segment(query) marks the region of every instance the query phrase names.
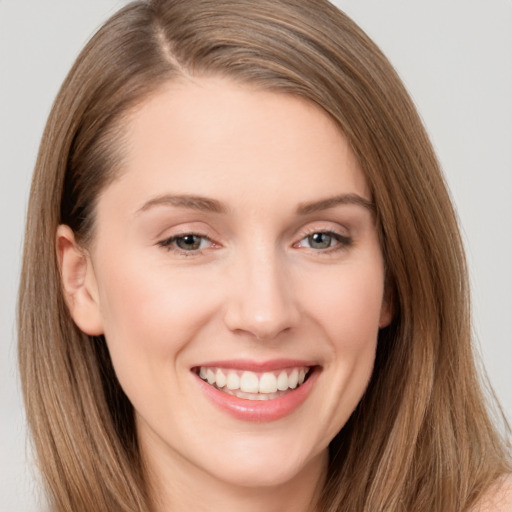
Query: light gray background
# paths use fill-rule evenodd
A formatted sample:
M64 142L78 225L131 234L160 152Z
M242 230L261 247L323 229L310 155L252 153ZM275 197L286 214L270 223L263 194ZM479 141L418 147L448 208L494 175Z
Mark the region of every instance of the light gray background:
M512 1L506 0L338 0L337 4L356 20L381 47L396 67L409 89L427 126L445 171L462 223L470 264L474 305L474 324L484 362L496 391L508 415L512 417L512 41ZM0 510L14 512L43 510L36 493L37 486L28 448L17 378L14 319L25 210L31 173L44 123L57 90L79 50L103 20L126 2L117 0L0 0L0 217L1 239L0 276Z

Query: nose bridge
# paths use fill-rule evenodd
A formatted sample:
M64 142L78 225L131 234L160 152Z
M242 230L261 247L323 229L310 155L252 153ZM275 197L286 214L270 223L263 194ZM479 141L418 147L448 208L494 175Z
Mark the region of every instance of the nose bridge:
M226 322L229 328L234 331L244 331L253 335L259 339L269 339L294 326L298 319L298 312L290 284L287 279L288 271L282 256L272 245L258 244L253 246L238 257L236 262L233 266L233 286L226 316Z

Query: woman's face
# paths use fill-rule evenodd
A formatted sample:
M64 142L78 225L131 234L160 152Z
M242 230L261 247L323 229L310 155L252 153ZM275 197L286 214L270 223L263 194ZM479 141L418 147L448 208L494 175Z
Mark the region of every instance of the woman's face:
M105 189L98 199L95 239L91 248L88 273L89 293L102 332L105 336L119 382L134 407L140 443L149 466L165 471L193 472L234 484L260 486L281 484L325 464L328 444L345 423L362 396L372 372L379 328L390 322L390 311L384 300L384 269L368 187L354 154L333 121L317 107L296 97L251 88L221 79L210 78L171 84L136 109L128 121L124 163L118 178ZM87 331L87 319L80 324Z

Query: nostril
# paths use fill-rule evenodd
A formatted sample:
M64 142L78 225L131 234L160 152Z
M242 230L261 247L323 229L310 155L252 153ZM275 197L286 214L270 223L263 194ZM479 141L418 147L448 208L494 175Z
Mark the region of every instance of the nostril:
M267 314L257 313L249 308L240 305L236 305L225 315L225 323L229 330L239 335L248 335L253 337L258 341L272 340L289 332L298 324L298 316L293 311L289 310L278 309Z

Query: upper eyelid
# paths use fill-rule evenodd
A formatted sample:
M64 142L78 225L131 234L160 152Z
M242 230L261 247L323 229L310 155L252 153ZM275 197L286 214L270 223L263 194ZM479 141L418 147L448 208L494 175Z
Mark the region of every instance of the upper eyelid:
M316 226L306 227L300 230L299 231L297 237L303 238L311 235L317 233L327 233L336 235L343 238L351 238L350 231L347 227L337 228L332 226Z
M156 241L158 242L189 235L193 235L213 240L218 237L216 232L209 228L199 227L194 226L195 222L190 225L186 225L185 227L177 226L168 227L160 232L156 238L155 236ZM167 236L166 233L170 233Z
M213 239L219 238L219 231L209 223L201 219L196 218L184 220L183 219L161 218L147 224L147 230L150 234L153 243L157 244L160 241L172 238L174 236L183 236L189 234L193 234Z

